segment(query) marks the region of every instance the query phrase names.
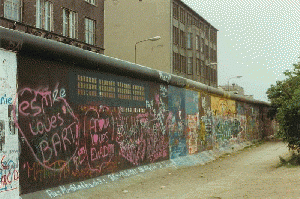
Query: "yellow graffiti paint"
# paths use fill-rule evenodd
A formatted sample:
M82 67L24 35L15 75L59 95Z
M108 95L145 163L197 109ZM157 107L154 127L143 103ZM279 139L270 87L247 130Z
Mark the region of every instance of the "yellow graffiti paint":
M236 114L236 102L233 100L228 99L226 98L222 98L214 96L211 96L211 109L215 116L216 115L220 115L224 116L228 115L232 115Z

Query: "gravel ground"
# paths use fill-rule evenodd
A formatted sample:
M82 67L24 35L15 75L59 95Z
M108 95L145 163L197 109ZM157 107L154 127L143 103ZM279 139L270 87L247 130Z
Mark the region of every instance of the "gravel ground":
M300 198L300 167L294 167L280 166L280 161L279 156L286 158L291 155L285 143L279 142L267 142L257 146L253 146L232 154L224 155L216 160L205 165L194 166L192 167L167 168L134 176L86 190L80 191L61 197L65 199L87 198L91 199L98 198L120 199L147 198L151 199L158 198L180 198L184 199L191 198L261 198Z

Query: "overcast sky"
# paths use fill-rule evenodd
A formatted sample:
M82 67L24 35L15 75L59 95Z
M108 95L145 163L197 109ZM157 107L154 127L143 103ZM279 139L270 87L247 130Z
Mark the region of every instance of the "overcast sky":
M228 79L235 76L244 76L239 79L231 79L230 84L235 83L243 87L247 95L253 94L255 99L267 101L267 97L265 93L271 84L275 84L277 80L281 80L286 77L282 74L285 70L293 68L293 64L299 62L300 52L300 0L203 0L181 0L218 29L218 81L219 85L227 85Z

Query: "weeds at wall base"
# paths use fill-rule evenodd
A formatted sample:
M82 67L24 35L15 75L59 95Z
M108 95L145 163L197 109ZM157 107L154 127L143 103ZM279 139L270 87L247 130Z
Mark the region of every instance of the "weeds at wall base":
M298 167L300 166L300 154L296 152L293 151L291 155L289 157L285 158L284 158L280 156L279 155L280 162L277 166L277 168L284 166L289 168Z

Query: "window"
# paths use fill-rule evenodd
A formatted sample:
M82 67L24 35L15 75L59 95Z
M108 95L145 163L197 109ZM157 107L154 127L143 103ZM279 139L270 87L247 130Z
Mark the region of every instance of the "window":
M111 80L106 80L100 79L98 80L99 84L99 96L101 97L112 98L116 98L116 97L115 90L116 92L115 83L116 85L115 81Z
M178 55L180 54L173 52L173 65L174 69L176 72L180 72L180 66L179 59Z
M207 25L205 27L205 38L208 39L209 35L209 29Z
M184 32L183 31L178 29L178 34L179 32L178 38L178 42L179 46L184 48L184 39L183 41L184 36Z
M63 11L63 36L66 36L72 38L78 38L78 15L77 13L70 10L64 8Z
M95 43L95 21L87 18L85 18L85 42L89 44L94 45Z
M173 43L175 44L179 44L179 29L177 27L173 26Z
M186 71L186 57L182 55L181 55L178 53L173 52L173 67L175 72L180 73L180 72L185 73Z
M208 74L209 82L213 81L212 80L212 68L208 67Z
M185 32L181 30L180 31L180 46L183 48L185 48L185 42L186 44L185 39Z
M217 85L217 70L214 70L214 84Z
M188 71L187 71L189 75L192 74L193 74L193 58L192 57L188 57Z
M192 33L188 33L187 36L187 48L192 48Z
M211 80L214 85L215 81L215 69L211 69L212 76L212 80Z
M200 45L200 52L203 53L204 49L204 40L205 39L201 38Z
M118 82L114 80L94 77L92 77L84 75L77 75L77 92L79 96L98 97L112 99L117 99L115 98L126 100L145 101L145 88L143 85L139 85L130 83Z
M20 22L21 20L21 8L22 8L21 4L21 0L5 0L4 3L4 16L5 18Z
M201 60L200 63L200 74L203 78L205 74L205 73L204 69L205 71L204 66L204 61Z
M144 86L134 85L132 85L132 96L133 100L141 101L145 101L145 90Z
M174 3L173 6L173 17L177 19L178 19L179 11L178 5Z
M181 71L182 73L186 73L186 57L181 55L180 54L181 58Z
M36 27L39 28L44 29L48 31L53 31L53 5L50 1L44 0L37 0L36 3Z
M192 19L192 25L195 25L196 26L197 19L194 17Z
M197 58L196 60L197 74L199 76L201 72L201 64L200 59Z
M214 52L213 48L210 48L210 53L209 51L210 55L210 59L211 61L215 61L214 58L214 54L215 50Z
M77 77L78 88L77 93L78 91L78 95L92 96L96 97L97 95L97 78L96 78L85 76L78 75Z
M202 23L197 19L196 20L196 25L199 29L201 26L200 24Z
M87 2L93 5L95 5L95 0L84 0Z
M197 50L199 50L199 38L198 34L195 38L196 51Z
M209 50L208 45L204 45L204 51L205 59L208 60L208 52Z
M185 23L185 12L183 8L180 8L180 21L183 23Z
M177 53L173 52L173 61L172 66L173 64L173 70L176 71L175 62L176 64L176 54Z
M187 14L187 24L190 25L192 24L192 15L191 14Z
M208 70L206 65L204 65L204 75L205 81L207 78L207 70Z
M213 50L212 55L213 53L213 59L212 59L215 63L217 60L217 55L216 50Z

